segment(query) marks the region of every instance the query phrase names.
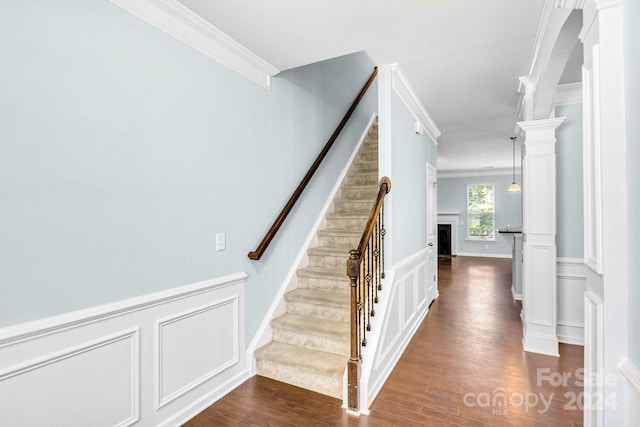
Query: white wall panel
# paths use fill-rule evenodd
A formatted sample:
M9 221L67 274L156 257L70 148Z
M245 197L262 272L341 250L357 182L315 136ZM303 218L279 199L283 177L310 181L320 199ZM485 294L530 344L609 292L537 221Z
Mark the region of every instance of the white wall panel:
M163 406L211 378L228 367L238 362L239 353L238 342L238 297L210 305L161 321L158 326L158 360L159 407Z
M429 308L427 290L428 285L426 268L427 262L427 250L426 248L393 267L392 271L387 271L388 282L383 285L384 294L380 295L380 303L376 313L376 319L380 315L382 328L378 335L373 330L369 337L369 342L363 354L363 359L361 383L361 398L360 407L362 413L367 413L366 409L378 393L427 313Z
M62 352L46 353L41 357L4 370L0 375L0 400L2 407L0 414L0 426L53 426L57 425L74 426L128 426L139 420L139 401L138 397L139 383L138 330L134 329L113 336L105 337L67 349ZM81 409L75 406L81 402Z
M557 281L558 307L557 330L559 342L577 345L584 345L584 294L587 289L587 268L582 259L576 259L560 258L557 263Z
M244 274L236 274L136 298L11 327L0 330L0 426L155 426L159 425L176 426L188 420L249 377L244 348Z

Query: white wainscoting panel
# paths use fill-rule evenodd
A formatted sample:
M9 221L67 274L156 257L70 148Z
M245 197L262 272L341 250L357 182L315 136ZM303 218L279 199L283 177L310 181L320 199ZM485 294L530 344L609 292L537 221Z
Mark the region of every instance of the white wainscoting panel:
M0 425L9 426L29 425L38 426L57 425L80 426L86 425L129 426L139 421L139 359L138 347L139 333L138 328L80 344L60 352L51 353L5 370L0 375L0 400L1 404ZM82 406L80 411L76 406L79 402Z
M159 360L158 369L159 400L158 407L163 406L208 380L227 368L237 363L239 355L238 340L238 298L236 296L229 299L187 312L159 322L157 335L158 339L157 355Z
M565 258L558 258L557 263L557 291L558 295L557 306L557 333L559 342L564 343L578 345L584 345L584 294L587 289L587 282L588 278L587 269L583 259Z
M428 294L428 276L427 250L424 249L396 265L385 273L388 278L384 280L379 306L376 310L376 319L380 319L379 323L372 325L372 331L368 336L368 345L363 350L362 374L360 383L361 413L368 414L368 407L381 388L404 351L410 340L428 312L429 307ZM381 325L381 330L374 329L376 325Z
M0 330L0 426L179 426L250 377L244 350L244 285L247 275L240 273L194 284L6 328Z

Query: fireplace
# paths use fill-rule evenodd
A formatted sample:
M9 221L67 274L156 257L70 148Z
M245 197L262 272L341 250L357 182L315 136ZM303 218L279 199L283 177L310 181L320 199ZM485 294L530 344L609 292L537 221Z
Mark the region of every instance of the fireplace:
M451 224L438 224L438 255L451 255Z
M459 213L438 213L438 255L453 256L457 255L456 241L457 237L456 237Z

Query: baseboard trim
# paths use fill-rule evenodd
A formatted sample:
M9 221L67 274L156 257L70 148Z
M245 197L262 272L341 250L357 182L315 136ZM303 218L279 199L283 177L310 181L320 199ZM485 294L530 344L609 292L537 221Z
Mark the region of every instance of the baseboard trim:
M204 396L183 409L168 419L158 425L158 427L166 427L181 426L202 412L246 381L252 377L249 367L247 368L219 387L211 391Z
M557 357L559 357L558 346L558 341L556 337L551 337L539 334L529 333L525 333L523 339L523 348L525 351Z

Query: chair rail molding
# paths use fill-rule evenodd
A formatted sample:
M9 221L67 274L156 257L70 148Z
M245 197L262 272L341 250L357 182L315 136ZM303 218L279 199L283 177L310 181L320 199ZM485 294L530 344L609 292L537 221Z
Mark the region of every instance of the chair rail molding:
M114 4L185 44L260 85L270 89L271 77L279 73L279 70L224 33L216 27L186 7L176 0L108 0Z

